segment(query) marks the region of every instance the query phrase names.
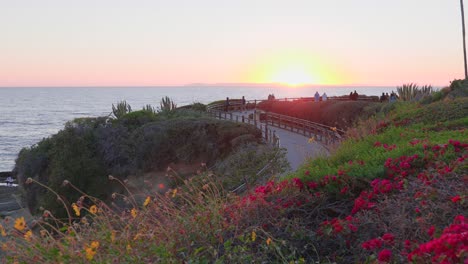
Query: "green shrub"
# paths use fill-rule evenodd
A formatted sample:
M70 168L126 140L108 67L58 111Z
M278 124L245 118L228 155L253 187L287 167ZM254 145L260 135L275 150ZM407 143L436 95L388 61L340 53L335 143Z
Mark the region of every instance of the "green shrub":
M173 100L166 96L161 99L160 106L160 112L169 112L175 110L177 107Z
M132 111L131 107L126 101L122 101L118 103L117 104L116 106L112 105L112 112L115 118L118 119L122 117L126 114Z
M429 96L433 93L433 89L431 85L425 85L420 88L417 84L411 83L409 84L403 84L402 86L398 86L397 88L398 96L399 94L399 99L403 101L419 101L425 97Z

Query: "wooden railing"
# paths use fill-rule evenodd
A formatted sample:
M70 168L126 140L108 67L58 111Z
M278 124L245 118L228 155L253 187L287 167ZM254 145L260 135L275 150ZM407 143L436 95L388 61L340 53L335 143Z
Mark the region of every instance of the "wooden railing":
M233 121L241 123L245 123L253 125L260 129L262 135L262 139L266 142L276 147L280 147L280 138L276 135L276 131L271 129L267 124L263 124L256 118L256 114L247 115L247 116L236 114L231 112L227 112L215 110L212 109L207 112L214 118Z
M225 119L239 122L252 124L260 128L267 142L276 136L275 131L268 128L269 126L289 130L292 132L299 134L328 145L341 141L344 135L345 131L337 128L314 122L303 119L288 116L269 112L265 112L256 110L256 107L259 102L272 100L248 100L244 106L240 99L231 99L228 107L222 102L209 105L208 110L212 115L220 119ZM232 113L232 111L239 111L244 110L254 110L253 116L246 117ZM315 100L312 98L285 98L283 99L274 99L274 101L302 100L307 101ZM330 100L336 100L332 96ZM266 124L262 127L262 123Z
M291 97L289 98L278 98L267 100L269 99L258 99L246 100L245 108L248 110L251 109L255 109L259 103L264 102L273 102L277 101L281 102L283 101L287 102L294 101L311 102L315 102L315 97ZM221 111L237 111L242 109L243 105L241 99L230 99L227 107L224 100L218 103L210 104L206 107L210 110L214 110L213 109ZM332 101L353 101L347 96L331 96L326 99ZM378 102L378 97L359 96L357 101L366 101L370 102L374 101Z
M284 129L302 135L326 144L330 144L335 143L341 141L345 132L343 130L317 123L302 119L279 114L268 112L264 112L266 113L260 114L260 120L263 121L268 125Z

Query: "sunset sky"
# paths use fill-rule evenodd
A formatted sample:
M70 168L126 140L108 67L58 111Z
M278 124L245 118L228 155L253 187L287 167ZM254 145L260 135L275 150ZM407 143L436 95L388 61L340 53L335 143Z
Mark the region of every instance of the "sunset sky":
M463 77L463 65L460 8L458 0L394 0L390 1L370 0L187 0L78 0L0 0L0 86L72 86L181 85L195 83L264 83L354 85L397 85L409 82L422 84L445 85L454 79Z

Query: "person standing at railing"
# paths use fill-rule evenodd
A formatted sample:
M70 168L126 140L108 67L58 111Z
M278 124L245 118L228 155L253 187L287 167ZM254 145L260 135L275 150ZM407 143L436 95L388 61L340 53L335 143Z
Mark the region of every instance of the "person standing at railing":
M246 101L244 96L242 96L242 102L240 103L242 103L241 107L241 111L246 111Z
M229 97L226 97L225 106L225 111L226 113L229 109L229 103L230 105L229 101Z
M314 100L315 102L319 102L320 96L318 92L317 90L314 96Z
M327 94L324 92L322 96L322 101L327 101Z

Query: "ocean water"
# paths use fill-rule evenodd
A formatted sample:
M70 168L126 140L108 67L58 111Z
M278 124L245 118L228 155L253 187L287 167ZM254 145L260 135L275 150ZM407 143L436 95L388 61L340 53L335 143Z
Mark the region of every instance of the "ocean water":
M295 97L312 97L317 90L321 95L324 91L329 96L343 95L355 90L360 94L373 95L379 95L383 92L390 92L395 87L270 87L264 86L260 87L254 86L182 86L178 87L120 87L116 88L108 87L63 87L47 88L43 87L13 88L0 88L0 171L10 171L14 166L15 159L22 148L32 146L44 138L48 137L62 129L67 121L81 117L93 117L107 115L111 112L113 104L125 99L132 106L132 110L137 110L148 104L158 108L161 97L168 96L179 106L190 104L194 102L208 103L217 100L221 100L227 97L234 98L240 98L244 95L247 100L256 99L266 99L269 94L274 93L276 98Z

